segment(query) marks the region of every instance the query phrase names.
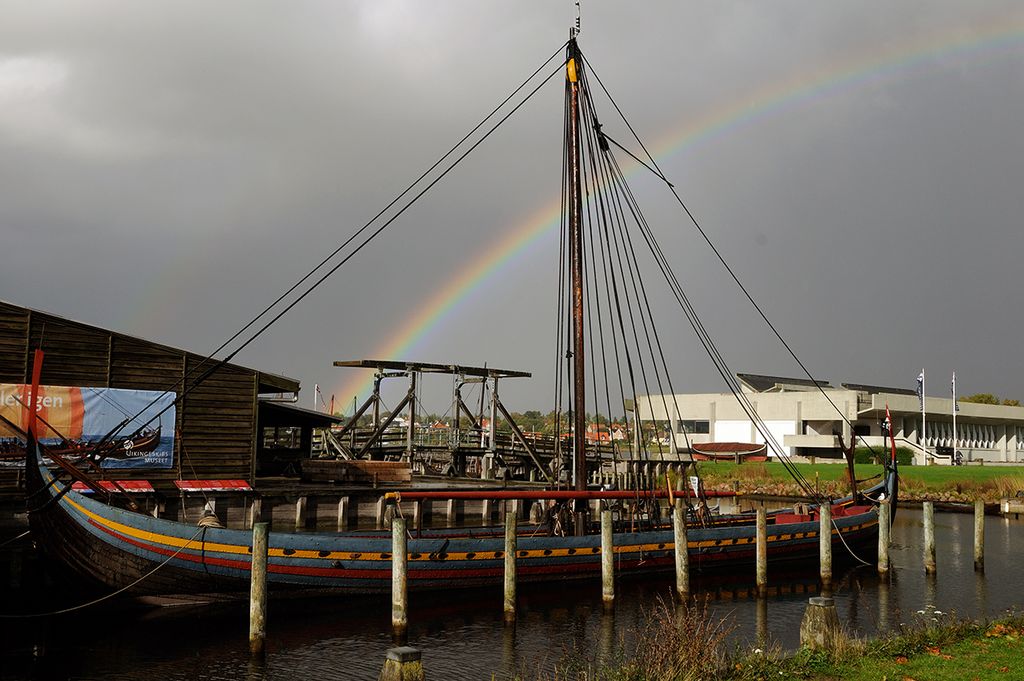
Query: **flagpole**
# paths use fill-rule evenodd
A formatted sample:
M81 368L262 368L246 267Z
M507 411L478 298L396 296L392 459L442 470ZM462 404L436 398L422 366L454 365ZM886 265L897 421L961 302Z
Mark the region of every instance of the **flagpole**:
M921 376L921 402L922 418L921 441L921 447L925 457L925 464L928 463L927 443L926 432L926 402L925 391L925 372L922 367Z
M956 389L956 383L955 370L953 370L952 375L951 389L952 391L952 419L953 441L953 451L951 463L956 463L956 459L958 443L956 419L957 404Z

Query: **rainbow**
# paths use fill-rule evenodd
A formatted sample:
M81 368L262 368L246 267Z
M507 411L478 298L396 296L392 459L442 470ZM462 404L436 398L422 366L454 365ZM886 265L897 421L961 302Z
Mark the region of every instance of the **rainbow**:
M661 160L683 151L691 151L735 132L814 101L888 78L914 68L927 68L934 59L950 55L974 56L978 53L995 54L1024 46L1024 17L1003 18L966 38L961 31L932 36L884 53L851 59L767 85L739 101L733 102L662 136L652 147L655 158ZM499 275L520 255L547 235L553 239L560 223L560 199L549 202L509 231L506 236L475 257L427 300L416 306L418 312L387 335L387 341L369 354L376 359L402 359L416 350L447 318L456 313L460 303L485 282L501 280ZM373 377L367 372L360 376L350 377L334 389L340 400L367 396L372 389Z
M691 152L715 141L812 102L843 93L915 69L928 68L935 59L952 55L975 58L982 55L996 56L1024 45L1024 15L994 17L984 26L968 34L960 28L926 36L893 49L857 55L769 84L664 134L650 147L655 158L662 160L684 151ZM425 301L415 306L417 313L387 334L383 343L368 355L375 359L403 359L424 345L446 319L458 312L462 302L485 284L499 280L499 276L523 255L548 238L555 239L560 218L560 200L556 197L534 210L506 232L505 236L475 256L468 258L468 263ZM151 324L138 322L139 311L160 309L152 304L152 296L167 295L176 288L170 273L180 274L180 262L190 256L183 255L164 267L164 276L158 275L139 297L135 313L128 314L122 327L143 330ZM373 378L370 372L354 372L348 370L333 391L342 405L353 397L363 397L371 391Z

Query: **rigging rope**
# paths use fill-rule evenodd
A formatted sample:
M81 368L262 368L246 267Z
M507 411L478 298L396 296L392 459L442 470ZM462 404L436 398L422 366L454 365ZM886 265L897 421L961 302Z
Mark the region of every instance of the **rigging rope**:
M190 376L209 362L214 361L214 357L256 324L355 241L389 210L395 206L447 160L503 108L530 84L561 52L567 43L563 43L558 49L455 144L375 215L262 311L191 369L171 387L137 413L134 418L124 421L102 439L101 443L114 436L129 423L156 404L162 397L185 385ZM227 363L332 275L415 203L428 191L447 175L533 96L538 90L561 70L564 63L560 65L531 91L467 150L458 157L421 191L406 203L403 207L338 263L331 268L241 345L222 359L217 361L181 392L173 402L159 412L154 417L160 416L176 404L218 369Z
M667 185L677 202L684 211L694 226L738 287L774 335L808 378L825 398L844 422L853 430L853 424L834 402L821 385L821 382L814 377L804 363L774 325L732 268L681 197L673 184L668 180L643 142L595 71L595 77L614 108L649 160L649 166L627 150L628 154L649 169ZM873 455L877 455L873 447L861 435L853 434ZM592 68L588 61L588 67ZM622 146L615 142L616 146Z
M31 533L31 530L27 530L1 543L0 544L0 548L4 547L17 541L27 536Z

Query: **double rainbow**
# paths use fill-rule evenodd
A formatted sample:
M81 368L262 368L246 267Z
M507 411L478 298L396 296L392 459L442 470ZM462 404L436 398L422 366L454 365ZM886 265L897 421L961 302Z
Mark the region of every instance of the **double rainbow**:
M660 161L682 151L691 151L715 140L815 101L842 93L916 69L927 69L940 57L959 56L975 59L985 56L992 58L1024 48L1024 17L1000 17L983 30L964 36L960 31L931 36L883 53L851 59L767 85L742 100L733 102L664 135L653 146L653 155ZM553 240L560 221L560 201L555 198L509 231L506 236L482 253L469 259L469 264L416 308L418 312L388 334L385 341L369 355L376 359L404 359L423 347L428 336L448 318L457 313L460 304L478 287L499 279L502 272L532 245L548 236ZM339 384L334 390L342 404L353 397L364 398L372 389L373 375L366 371Z

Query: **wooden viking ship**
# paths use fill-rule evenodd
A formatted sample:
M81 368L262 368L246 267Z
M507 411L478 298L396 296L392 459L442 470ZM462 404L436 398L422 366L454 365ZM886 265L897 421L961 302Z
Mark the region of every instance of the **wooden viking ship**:
M58 482L42 463L38 446L27 475L32 532L44 552L97 583L118 589L132 586L130 594L192 594L242 592L249 588L252 533L246 530L196 526L129 511L72 490L69 484ZM352 592L388 592L391 588L391 532L353 531L338 534L270 532L267 578L271 589ZM408 542L408 583L410 589L442 589L500 584L504 567L504 540L501 528L419 530ZM523 526L517 540L517 576L522 582L591 577L600 573L601 536L592 532L577 536L550 536L550 526ZM752 569L756 545L753 513L713 517L705 525L694 517L687 537L691 569L697 574ZM885 495L895 504L899 492L895 466L889 466L884 480L857 499L841 499L832 504L834 554L841 560L848 548L862 558L869 558L877 547L878 497ZM668 525L630 531L628 520L617 522L614 541L617 570L623 575L668 572L674 567L673 530ZM817 507L812 506L802 515L791 509L768 514L767 547L769 564L816 564L819 550Z

